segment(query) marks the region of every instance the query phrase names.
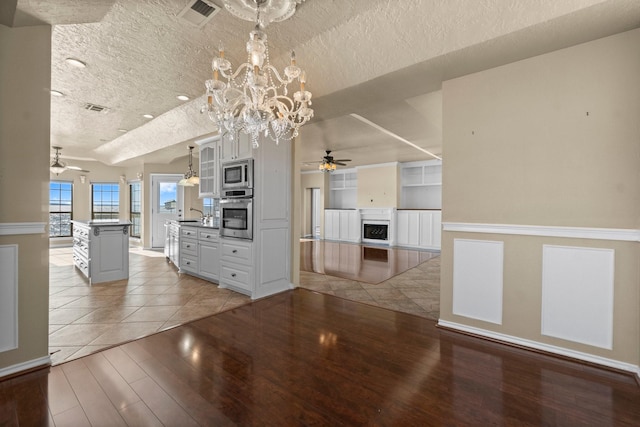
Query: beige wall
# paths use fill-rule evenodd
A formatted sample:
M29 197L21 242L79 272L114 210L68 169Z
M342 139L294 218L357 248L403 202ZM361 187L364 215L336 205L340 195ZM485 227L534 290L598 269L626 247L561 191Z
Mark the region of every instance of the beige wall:
M50 112L51 26L37 26L13 29L0 25L0 223L48 222L48 183ZM18 244L18 348L0 353L0 370L45 357L48 353L48 234L10 235L0 237L0 245Z
M357 194L357 208L378 207L390 207L397 208L399 204L399 176L399 164L394 164L371 167L363 167L357 168L357 179L358 183Z
M640 226L640 55L640 29L445 82L443 86L444 121L443 222L481 223L636 229ZM640 281L638 267L640 252L637 242L445 232L442 239L441 302L441 319L636 365L640 364ZM613 351L544 336L540 333L542 244L615 249L615 259ZM496 325L452 314L453 276L453 238L493 240L504 242L503 323Z

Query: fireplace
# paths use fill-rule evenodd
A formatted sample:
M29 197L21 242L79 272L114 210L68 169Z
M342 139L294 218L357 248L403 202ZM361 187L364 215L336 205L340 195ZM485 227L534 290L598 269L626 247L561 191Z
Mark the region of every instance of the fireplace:
M374 243L389 244L389 221L371 220L363 220L362 225L362 241L366 243Z
M391 208L359 208L361 222L360 233L362 243L366 243L391 246L395 246L395 209Z

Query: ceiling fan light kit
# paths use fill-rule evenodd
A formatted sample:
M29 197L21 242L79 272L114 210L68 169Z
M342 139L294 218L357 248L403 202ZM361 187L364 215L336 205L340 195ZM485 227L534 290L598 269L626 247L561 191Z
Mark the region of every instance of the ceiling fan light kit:
M334 159L331 155L331 150L326 150L326 154L323 158L319 163L319 170L323 172L332 172L336 170L338 165L342 166L346 166L346 162L352 161L349 159Z
M84 169L80 167L67 165L66 163L60 160L60 151L63 147L55 146L51 146L55 151L55 155L53 160L50 166L50 172L57 176L67 170L71 170L88 173L89 171Z
M232 138L240 131L250 135L253 148L259 147L259 137L263 135L278 143L280 139L290 140L298 135L298 129L313 117L313 111L310 107L312 94L305 89L306 74L296 63L295 53L291 51L290 64L284 70L282 76L270 63L267 35L262 29L270 22L289 18L295 11L295 6L302 0L280 0L276 1L260 0L224 0L225 8L234 15L246 20L255 13L255 28L250 33L249 40L246 44L247 61L236 68L234 73L231 63L225 57L224 46L220 43L218 55L212 59L213 78L205 82L207 102L201 109L202 113L207 112L209 119L216 123L221 133L229 133ZM290 96L288 86L297 79L300 88Z

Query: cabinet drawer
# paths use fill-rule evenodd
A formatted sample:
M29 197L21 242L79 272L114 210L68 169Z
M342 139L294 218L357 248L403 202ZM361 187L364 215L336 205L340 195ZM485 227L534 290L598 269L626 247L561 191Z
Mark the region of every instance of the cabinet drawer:
M222 263L220 271L220 281L225 284L250 291L251 290L250 283L250 268L244 268L240 266L236 266L231 264Z
M217 230L199 230L198 236L198 240L203 241L216 241L216 243L219 239L219 231Z
M222 241L222 257L226 258L230 261L234 262L238 262L242 264L249 264L251 256L251 250L250 246L227 242L228 241Z
M191 238L197 239L197 229L193 228L191 228L181 227L180 232L182 237Z
M181 253L193 255L191 256L197 256L197 241L193 239L180 239L180 249Z
M182 256L180 256L180 269L191 271L197 273L198 271L198 262L196 257Z
M88 229L82 228L80 228L77 226L74 227L73 235L78 237L81 238L87 239L89 234L89 233Z
M87 261L81 257L78 256L74 254L73 257L74 263L77 268L87 277L89 277L89 266Z

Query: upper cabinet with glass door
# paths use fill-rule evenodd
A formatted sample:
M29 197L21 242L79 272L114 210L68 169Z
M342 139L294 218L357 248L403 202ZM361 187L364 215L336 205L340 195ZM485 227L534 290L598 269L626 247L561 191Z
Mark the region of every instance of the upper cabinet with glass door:
M219 168L221 149L221 137L219 135L196 141L199 147L199 167L200 175L199 198L218 198L220 193L220 175Z

